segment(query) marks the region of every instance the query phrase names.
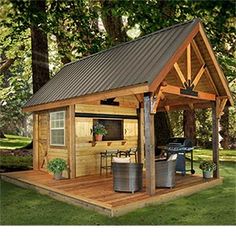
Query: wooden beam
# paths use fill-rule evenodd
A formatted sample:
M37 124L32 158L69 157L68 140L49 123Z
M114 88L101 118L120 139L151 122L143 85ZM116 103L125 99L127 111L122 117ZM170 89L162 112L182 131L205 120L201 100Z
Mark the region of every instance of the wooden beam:
M196 55L199 61L202 65L205 65L206 64L204 59L203 58L199 49L194 39L192 42L192 44L193 48ZM210 74L208 69L206 65L205 70L206 74L213 88L217 95L219 95L219 93L216 87L212 77Z
M205 71L206 64L205 66L205 64L203 65L202 66L195 77L191 84L192 85L194 85L194 89L196 87L202 76Z
M165 106L165 111L169 112L170 110L170 106Z
M33 113L33 169L35 170L39 170L39 115L37 113Z
M206 46L208 52L218 74L224 88L231 104L233 106L234 103L233 100L231 93L229 89L227 81L218 63L213 50L204 31L202 24L200 22L199 27L199 31Z
M189 105L184 104L180 105L182 104L175 104L170 106L169 107L169 111L185 110L190 110L191 108L190 109ZM206 109L211 108L211 104L210 102L206 103L205 102L203 103L194 103L194 109ZM165 107L163 106L162 106L158 108L157 112L166 111Z
M161 99L164 99L164 96L160 89L162 88L159 88L157 94L154 95L156 96L152 96L151 99L151 113L154 114L155 114L158 106L159 106Z
M196 96L196 97L184 94L180 94L180 90L181 88L176 86L168 85L166 87L162 87L161 90L164 93L174 94L182 97L188 97L194 99L206 100L213 101L216 99L216 95L214 94L198 91L196 92L198 92L198 96Z
M86 95L74 98L71 98L54 102L47 103L45 104L41 104L33 106L23 108L23 112L29 112L45 110L62 107L66 107L70 105L88 102L107 99L114 97L118 97L131 95L149 92L149 88L147 84L147 83L139 85L131 86L123 88L111 90L104 92L95 93L90 95Z
M155 154L154 125L154 116L151 112L151 96L149 93L144 95L144 117L145 137L145 148L146 168L146 190L147 192L150 196L155 194Z
M183 85L184 86L185 86L186 80L177 62L174 64L175 71L177 72L178 77L181 81Z
M216 111L217 117L219 120L224 113L223 112L225 106L228 99L227 97L225 98L226 97L221 98L223 97L217 97L217 104Z
M191 110L194 110L194 104L192 103L188 103L188 107L189 106Z
M187 80L190 80L191 82L191 73L192 75L191 70L191 45L190 43L187 47Z
M172 68L173 66L178 60L184 52L189 44L197 34L199 31L199 27L200 23L198 22L193 29L186 37L185 39L176 51L172 56L165 64L163 67L163 69L158 74L155 79L150 86L150 91L153 92L156 90L156 89L160 84Z
M75 105L70 105L68 109L68 142L69 140L68 147L68 152L69 170L70 178L75 178L76 176L76 150L75 133Z
M219 106L219 105L217 101L213 102L212 103L212 125L213 129L212 140L213 158L213 161L217 166L216 170L213 173L213 177L216 178L220 178L219 169L219 118L217 116L217 106Z
M144 98L143 94L136 94L134 95L138 102L141 103L143 102L143 96Z
M137 109L138 119L138 163L142 163L144 160L144 110L141 106L141 103L139 109Z

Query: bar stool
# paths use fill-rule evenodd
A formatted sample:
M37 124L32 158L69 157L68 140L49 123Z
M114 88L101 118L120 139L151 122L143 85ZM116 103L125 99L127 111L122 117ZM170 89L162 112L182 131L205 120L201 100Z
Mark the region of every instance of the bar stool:
M134 148L130 148L127 152L127 156L130 156L128 157L134 156L135 158L135 162L138 163L137 157L137 153L138 151L136 147Z
M109 168L111 171L111 166L112 158L114 157L118 157L119 153L119 150L106 150L105 152L101 152L100 155L100 175L101 175L103 170L107 171L106 172L106 176ZM108 162L109 160L109 164Z

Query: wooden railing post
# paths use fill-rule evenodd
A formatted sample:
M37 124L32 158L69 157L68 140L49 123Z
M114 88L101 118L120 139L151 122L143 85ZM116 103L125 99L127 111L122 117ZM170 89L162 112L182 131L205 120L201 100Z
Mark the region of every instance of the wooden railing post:
M213 157L213 161L217 166L216 170L213 172L213 176L214 178L218 178L220 177L219 172L219 116L217 114L217 102L212 102L212 127L213 131L212 136L212 141Z
M155 146L154 127L154 114L151 114L151 97L150 93L148 93L144 95L144 120L145 140L145 148L146 168L146 190L149 195L154 195L155 193L155 149L154 144Z

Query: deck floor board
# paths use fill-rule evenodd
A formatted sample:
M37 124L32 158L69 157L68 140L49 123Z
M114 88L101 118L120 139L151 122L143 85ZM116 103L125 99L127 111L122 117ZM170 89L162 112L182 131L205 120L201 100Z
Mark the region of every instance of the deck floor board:
M113 187L112 175L104 176L106 175L94 175L78 177L73 179L65 179L58 181L53 179L51 175L42 171L25 171L21 172L17 172L5 173L1 175L4 180L17 184L18 183L33 186L38 189L43 188L50 192L48 195L54 195L51 193L61 194L65 199L68 195L68 199L73 198L73 201L78 201L79 206L81 201L83 206L90 206L95 209L100 209L100 212L104 211L107 214L112 216L121 214L140 207L141 206L145 206L145 200L147 204L151 202L156 203L163 201L164 197L168 195L168 198L173 199L181 195L188 195L198 191L212 187L218 184L222 183L222 179L216 179L204 180L201 176L195 175L185 175L187 176L176 175L176 185L173 189L167 188L157 188L154 196L150 196L146 193L145 182L145 174L143 178L143 189L139 192L132 193L114 192Z

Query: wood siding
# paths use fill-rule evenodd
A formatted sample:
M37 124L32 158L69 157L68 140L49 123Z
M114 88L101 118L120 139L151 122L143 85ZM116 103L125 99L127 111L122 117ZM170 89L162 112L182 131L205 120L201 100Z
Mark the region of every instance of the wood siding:
M91 131L93 124L93 118L81 117L75 117L76 137L76 176L80 176L94 174L99 174L100 170L100 152L108 150L112 150L116 149L121 150L127 150L130 148L137 147L138 133L138 120L134 119L124 119L124 137L125 143L120 140L110 141L101 141L96 143L95 145L90 142L93 140L93 135ZM77 104L75 110L77 112L100 114L128 115L137 115L136 108L128 108L112 106L102 105L93 105Z
M65 147L62 147L50 146L50 122L49 117L50 112L48 110L47 112L43 112L39 113L38 117L38 151L39 165L39 169L47 172L47 165L48 161L54 158L61 158L67 161L68 163L68 157L67 140L66 142ZM65 120L65 135L66 141L68 135L67 122L67 118ZM63 177L68 177L68 171L64 171L63 173ZM67 113L66 116L67 117Z

